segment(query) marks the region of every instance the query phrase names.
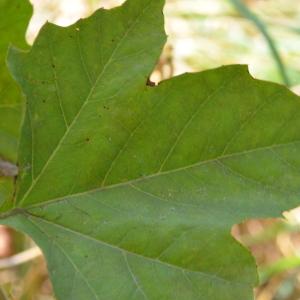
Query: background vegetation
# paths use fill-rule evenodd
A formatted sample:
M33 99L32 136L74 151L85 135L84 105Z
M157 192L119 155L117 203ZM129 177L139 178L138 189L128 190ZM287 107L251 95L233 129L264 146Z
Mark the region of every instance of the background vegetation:
M298 0L167 0L165 11L167 32L169 36L168 42L157 66L150 79L155 82L186 72L193 72L228 64L248 64L251 74L257 78L279 82L287 85L296 92L300 93L300 6ZM257 261L261 285L256 291L256 300L300 300L300 208L284 214L285 219L277 220L251 220L235 226L232 231L233 235L251 250ZM43 300L54 299L45 264L38 250L29 239L5 227L0 227L0 283L2 291L0 299ZM28 41L32 43L39 29L46 20L65 26L72 23L81 17L87 16L100 7L108 8L121 4L123 0L33 0L35 12L28 30ZM21 252L26 255L20 256L13 256ZM11 255L15 259L8 259Z

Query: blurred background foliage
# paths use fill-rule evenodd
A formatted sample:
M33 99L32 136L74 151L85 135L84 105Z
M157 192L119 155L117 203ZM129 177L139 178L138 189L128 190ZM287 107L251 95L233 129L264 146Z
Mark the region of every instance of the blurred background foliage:
M278 82L286 85L300 95L300 0L167 0L165 11L168 42L151 77L152 81L157 82L185 72L194 72L229 64L247 64L252 75L256 78ZM300 208L284 213L284 219L248 220L241 224L234 226L232 233L241 243L250 248L257 261L260 285L255 291L257 300L300 300ZM0 227L0 300L55 300L47 273L46 265L39 251L30 239L6 227ZM68 25L80 18L88 16L99 7L110 8L121 4L124 0L32 0L34 7L34 14L27 32L27 40L32 43L40 28L47 20L62 26Z

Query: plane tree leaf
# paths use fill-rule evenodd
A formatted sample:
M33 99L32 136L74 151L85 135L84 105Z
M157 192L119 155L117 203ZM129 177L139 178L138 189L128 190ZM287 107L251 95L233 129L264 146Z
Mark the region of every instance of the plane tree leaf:
M245 66L230 66L193 74L185 74L163 82L155 87L147 86L147 79L155 65L166 39L162 12L164 0L129 0L122 6L108 11L100 9L92 16L64 29L47 23L28 53L12 49L9 56L10 69L27 97L26 117L23 126L19 160L21 172L13 205L9 201L2 211L1 222L25 232L35 240L44 252L57 299L84 300L88 299L215 300L253 299L253 288L257 283L256 264L249 252L233 239L230 233L232 225L249 218L275 217L299 203L300 181L300 98L280 85L252 79Z
M15 175L7 171L7 167L12 163L16 162L17 156L17 148L23 108L22 98L20 89L9 73L6 64L7 52L10 42L20 47L26 47L25 37L25 33L28 22L31 15L31 6L28 1L12 0L0 0L0 10L1 14L0 21L0 29L1 33L0 44L0 207L6 202L11 200L11 196L13 192L13 183L11 177Z
M21 92L19 88L9 73L6 66L6 59L8 47L10 43L23 48L26 46L25 37L25 33L32 11L29 1L11 0L0 0L0 13L1 11L0 26L1 35L0 42L0 159L15 162L17 157L17 149L23 106Z

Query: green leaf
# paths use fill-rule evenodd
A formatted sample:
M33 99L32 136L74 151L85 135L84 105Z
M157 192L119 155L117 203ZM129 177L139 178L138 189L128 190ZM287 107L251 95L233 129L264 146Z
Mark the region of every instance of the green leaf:
M12 79L6 67L6 56L8 47L10 43L22 47L26 47L25 36L26 28L31 15L32 8L28 1L22 0L0 0L0 9L1 13L0 24L1 37L0 42L0 158L14 162L17 158L17 149L19 134L22 112L22 98L20 90L17 85Z
M0 175L0 209L1 209L3 205L11 202L12 198L11 196L13 192L13 183L11 179L6 177L1 177Z
M300 99L282 86L252 79L245 66L230 66L195 74L185 74L163 82L156 87L149 87L146 83L166 39L163 28L163 0L130 0L121 7L108 11L100 10L91 17L65 29L49 24L43 28L31 51L27 53L12 49L9 57L10 67L28 99L19 160L21 171L14 205L6 204L1 221L29 234L44 251L57 299L84 300L88 299L215 300L253 299L252 289L258 281L253 256L232 238L230 232L232 225L249 218L275 217L299 203L300 172Z

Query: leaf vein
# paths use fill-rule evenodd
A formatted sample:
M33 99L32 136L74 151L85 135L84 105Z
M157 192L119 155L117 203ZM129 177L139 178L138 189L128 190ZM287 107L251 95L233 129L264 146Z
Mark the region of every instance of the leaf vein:
M86 195L89 193L97 192L124 186L129 185L151 179L161 176L166 175L193 168L202 166L203 165L216 162L220 160L224 160L254 153L259 151L263 151L293 145L300 144L300 140L296 140L290 143L278 144L274 144L269 146L252 149L230 154L199 162L187 166L174 169L158 173L156 173L146 176L127 181L103 187L100 187L71 195L59 197L40 203L31 205L26 208L42 207L56 202L63 201L68 197L76 197Z
M166 266L172 268L179 270L179 271L186 270L187 272L199 274L211 279L226 283L232 284L245 285L246 283L236 281L232 281L224 278L218 275L196 271L190 270L184 267L178 266L174 264L170 263L150 257L144 256L143 254L132 252L126 249L121 248L117 246L103 241L87 235L83 233L62 225L55 223L54 222L35 215L27 211L28 212L24 212L27 218L33 219L34 218L51 225L57 227L74 235L77 235L81 237L86 240L89 240L104 246L117 250L121 253L126 251L126 254L133 255L137 257L142 258L157 264L161 264Z

